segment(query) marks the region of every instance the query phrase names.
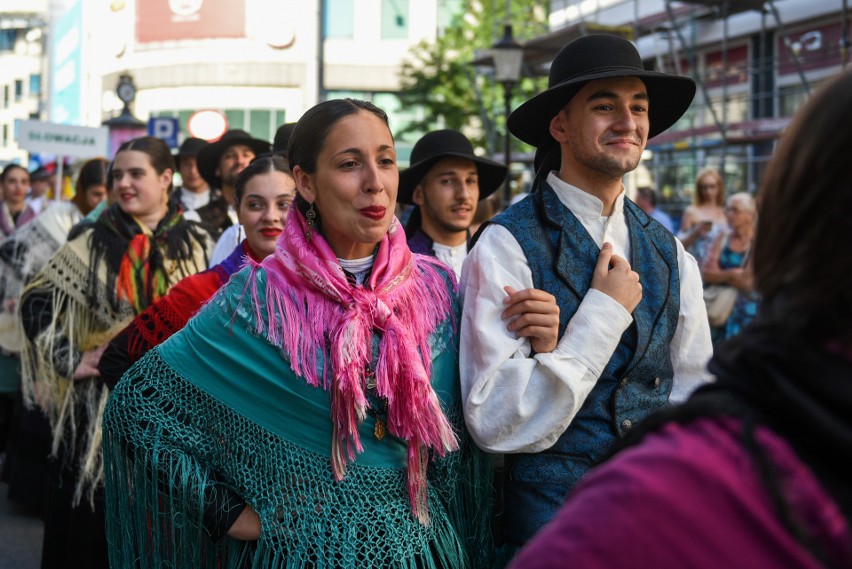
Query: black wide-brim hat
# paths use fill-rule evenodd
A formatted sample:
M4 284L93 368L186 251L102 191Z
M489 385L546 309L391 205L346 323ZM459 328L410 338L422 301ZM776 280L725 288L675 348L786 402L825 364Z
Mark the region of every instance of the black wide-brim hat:
M197 157L201 149L208 145L207 141L203 139L194 137L191 137L184 140L181 144L174 158L178 168L180 168L180 161L182 157Z
M270 142L254 138L248 133L242 130L234 129L226 132L220 139L205 146L199 151L196 158L199 172L211 187L220 187L221 179L215 173L222 155L229 147L237 145L245 145L252 149L256 155L270 152Z
M476 164L479 184L479 201L496 192L505 179L508 171L506 166L498 162L474 154L472 145L465 135L455 130L445 129L430 132L419 139L412 149L410 167L400 173L398 202L412 204L414 190L433 166L443 158L456 157L470 160Z
M649 139L664 131L675 123L686 111L694 98L696 85L692 78L646 70L637 49L630 41L615 35L593 34L576 39L562 48L551 64L548 85L548 89L528 100L512 112L507 121L508 128L513 135L525 142L537 147L550 141L549 126L552 119L586 83L596 80L620 77L638 77L644 82L649 96Z

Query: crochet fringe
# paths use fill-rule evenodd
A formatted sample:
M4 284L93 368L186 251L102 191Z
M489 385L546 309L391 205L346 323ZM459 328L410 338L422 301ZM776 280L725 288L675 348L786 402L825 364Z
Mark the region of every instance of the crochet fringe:
M483 569L490 566L490 517L491 479L490 458L476 448L465 434L459 452L433 462L429 472L432 498L436 501L434 524L412 529L391 505L395 478L391 469L354 466L340 495L327 484L342 484L328 480L327 459L278 438L179 377L166 366L154 349L129 372L131 379L115 388L118 399L109 404L105 414L106 512L111 564L117 567L202 567L222 569L242 567L343 567L460 568ZM256 463L251 473L259 478L252 483L250 473L235 491L250 497L262 520L261 539L255 543L226 538L211 542L202 525L206 490L220 478L211 474L209 460L221 475ZM452 422L464 433L459 404L447 411ZM365 542L365 535L384 536L377 543ZM356 508L357 497L364 495L367 502ZM223 437L223 433L239 433L237 439ZM208 417L204 420L190 420L186 417ZM286 484L303 478L306 483Z

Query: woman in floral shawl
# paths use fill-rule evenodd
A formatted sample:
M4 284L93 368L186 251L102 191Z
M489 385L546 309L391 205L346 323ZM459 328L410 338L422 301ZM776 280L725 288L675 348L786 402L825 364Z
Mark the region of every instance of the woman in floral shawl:
M369 103L349 99L326 101L310 109L296 125L287 151L299 195L272 256L240 272L181 330L136 363L117 384L103 417L110 556L113 566L160 567L469 567L488 563L489 467L468 437L462 421L457 367L455 281L451 270L436 260L411 253L394 212L398 182L395 148L385 113Z
M109 391L96 379L98 361L106 343L139 312L164 295L179 279L205 269L211 241L208 233L188 221L167 201L175 165L167 145L155 137L141 137L121 145L110 168L112 204L95 221L78 224L65 244L27 285L20 302L24 337L21 353L24 399L45 409L53 430L53 452L56 458L51 467L42 567L107 567L101 484L102 472L100 418Z

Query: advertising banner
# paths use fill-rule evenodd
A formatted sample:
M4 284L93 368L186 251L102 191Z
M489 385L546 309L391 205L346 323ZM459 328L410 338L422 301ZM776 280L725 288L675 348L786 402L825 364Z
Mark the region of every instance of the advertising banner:
M242 38L246 36L246 13L245 0L148 0L136 2L136 41L141 44L153 42L173 41L193 39Z

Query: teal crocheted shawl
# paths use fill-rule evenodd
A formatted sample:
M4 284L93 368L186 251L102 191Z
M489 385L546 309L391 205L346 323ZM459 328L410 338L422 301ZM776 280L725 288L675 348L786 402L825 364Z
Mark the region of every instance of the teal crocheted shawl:
M110 562L113 567L426 567L484 567L490 564L491 465L489 459L476 448L464 427L460 400L455 327L449 318L432 334L432 385L460 440L460 450L431 460L427 473L430 522L424 526L413 515L406 485L406 442L388 434L379 440L375 435L376 418L368 414L359 429L364 448L339 482L334 480L330 458L332 434L329 393L294 375L282 350L256 335L257 314L244 304L244 295L252 279L265 286L265 271L243 269L181 331L150 352L125 374L110 398L104 416L105 481ZM222 483L254 507L261 519L261 539L256 542L242 542L227 537L214 542L202 526L206 492Z

